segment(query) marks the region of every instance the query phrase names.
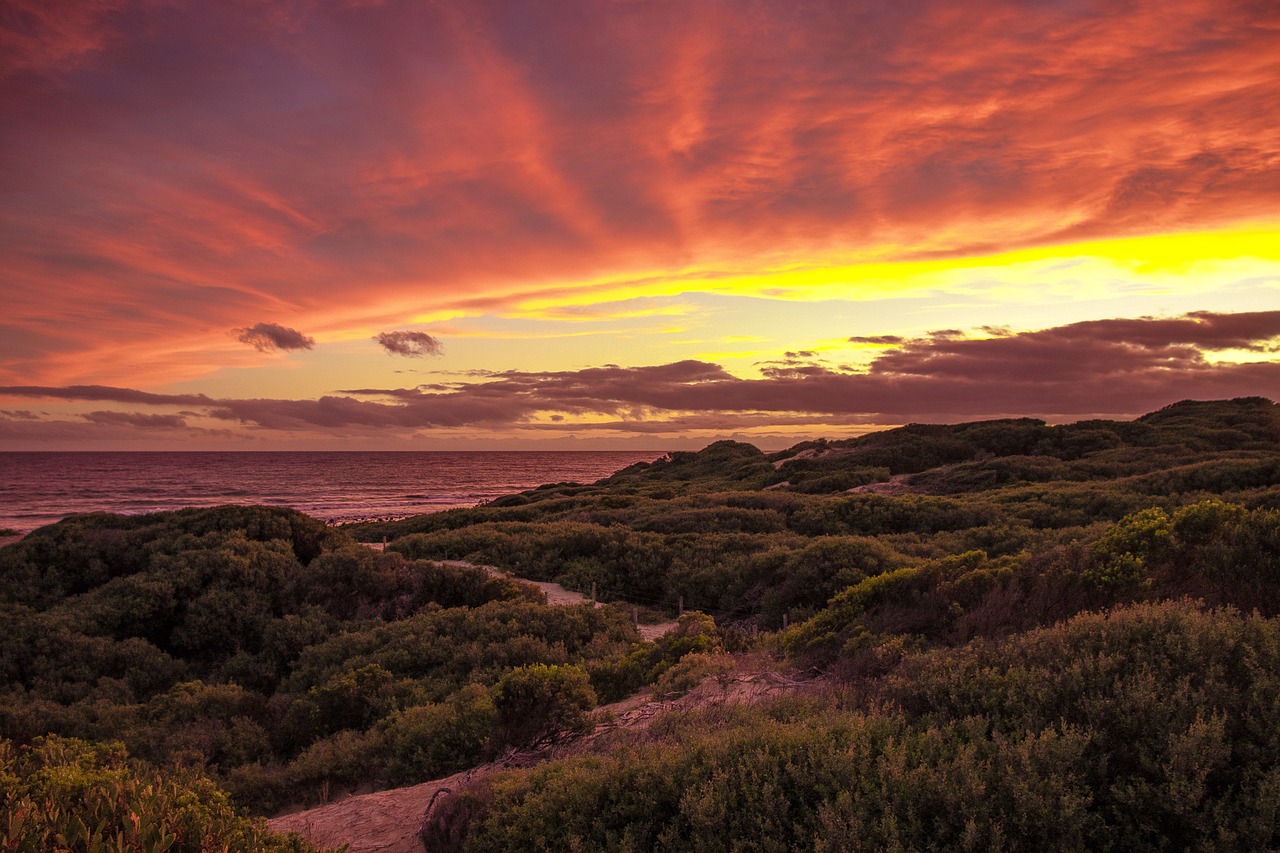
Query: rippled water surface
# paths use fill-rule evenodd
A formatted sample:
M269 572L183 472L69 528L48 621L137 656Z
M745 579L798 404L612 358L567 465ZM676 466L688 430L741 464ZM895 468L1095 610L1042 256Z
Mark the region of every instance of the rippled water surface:
M560 451L492 452L73 452L0 453L0 528L13 528L25 532L75 513L103 511L128 514L225 504L257 504L292 507L320 519L333 522L377 518L395 518L474 504L506 494L553 482L593 482L635 462L654 460L660 452L626 451Z

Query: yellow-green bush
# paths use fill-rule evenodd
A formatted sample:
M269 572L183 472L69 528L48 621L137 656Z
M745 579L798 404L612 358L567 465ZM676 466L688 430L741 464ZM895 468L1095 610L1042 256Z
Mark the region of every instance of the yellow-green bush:
M98 744L49 736L28 747L15 747L9 740L0 740L0 850L27 853L67 850L88 853L121 853L128 851L203 853L207 851L277 851L281 853L308 853L316 848L298 837L270 833L262 821L253 822L237 813L224 793L199 773L177 770L166 773L130 761L120 744Z

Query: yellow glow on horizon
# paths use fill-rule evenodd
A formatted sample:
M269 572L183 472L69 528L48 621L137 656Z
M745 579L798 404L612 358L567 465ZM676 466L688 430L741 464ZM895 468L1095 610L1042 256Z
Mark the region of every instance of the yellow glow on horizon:
M791 300L834 299L874 299L921 290L945 289L983 269L1028 274L1027 279L1047 273L1046 265L1079 263L1095 272L1108 267L1148 281L1153 287L1169 286L1173 279L1183 279L1200 273L1211 275L1221 266L1235 266L1238 261L1269 268L1273 274L1280 274L1280 226L1229 231L1122 238L1019 249L987 255L801 267L768 271L709 282L711 290Z
M418 313L414 323L438 323L482 312L510 318L556 320L595 320L623 316L658 316L676 312L669 308L592 316L590 307L640 298L671 298L697 292L793 301L824 300L869 300L941 290L972 289L974 275L987 271L1000 280L989 284L1052 284L1074 270L1071 286L1111 287L1105 276L1119 276L1148 293L1185 289L1198 277L1213 285L1225 275L1252 271L1280 277L1280 223L1212 231L1105 239L1022 248L989 254L888 260L885 255L907 256L916 249L876 250L874 258L850 261L848 253L748 271L726 272L711 267L663 271L649 270L564 283L529 294L514 293L473 312L452 307Z
M210 375L212 366L236 371L237 383L261 366L298 375L332 349L350 350L355 343L368 349L369 364L382 355L371 338L387 329L417 328L448 341L521 342L614 339L607 361L655 362L654 345L680 348L670 358L742 361L775 358L785 349L816 349L861 363L883 350L884 345L838 341L815 320L779 329L778 335L742 334L715 315L713 307L680 298L688 294L766 300L859 303L894 297L928 300L930 314L945 315L944 299L970 305L976 297L992 305L1024 303L1034 292L1044 319L1026 312L1015 325L1022 330L1053 326L1059 318L1051 304L1137 297L1196 296L1194 308L1214 309L1216 294L1234 293L1232 310L1268 310L1280 292L1280 224L1256 224L1214 231L1108 239L1032 247L965 257L889 260L877 249L874 258L850 261L850 254L749 270L748 260L669 271L635 270L573 282L524 284L533 290L490 291L484 298L464 297L451 304L407 306L416 297L398 296L398 309L382 303L361 314L330 306L286 321L317 339L313 353L256 353L220 328L210 329L196 347L151 341L113 350L111 358L51 366L49 382L120 384L119 365L154 377L153 388ZM942 320L897 323L884 331L911 336ZM747 364L725 364L726 368L747 375L754 373ZM529 355L520 352L509 360L527 365ZM1248 352L1230 356L1249 361Z
M1241 349L1229 349L1227 350L1216 350L1205 353L1205 360L1211 364L1243 364L1256 363L1268 361L1267 357L1268 353L1274 357L1275 352L1266 353L1255 350Z

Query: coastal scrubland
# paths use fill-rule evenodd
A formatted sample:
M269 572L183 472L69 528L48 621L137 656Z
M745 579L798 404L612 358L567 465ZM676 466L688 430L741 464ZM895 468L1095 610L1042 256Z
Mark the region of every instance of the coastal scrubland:
M824 684L823 690L746 706L686 710L581 754L478 777L437 802L422 827L428 850L1271 849L1280 838L1280 407L1263 398L1179 403L1135 420L1051 425L1028 419L906 427L842 441L810 441L773 455L733 441L632 466L594 484L551 484L473 508L333 529L292 511L239 506L132 517L76 515L0 550L0 764L9 846L69 832L67 814L100 834L163 825L173 849L198 849L196 820L240 840L266 830L245 819L364 791L430 780L588 728L596 706L645 690L676 693L730 668L739 654ZM170 784L205 811L178 819L167 802L80 817L108 783L118 803ZM606 606L545 607L536 588L466 564L495 566L521 577L596 593ZM683 616L675 633L647 643L635 631L636 608ZM261 850L261 839L219 846ZM359 544L389 541L382 553Z

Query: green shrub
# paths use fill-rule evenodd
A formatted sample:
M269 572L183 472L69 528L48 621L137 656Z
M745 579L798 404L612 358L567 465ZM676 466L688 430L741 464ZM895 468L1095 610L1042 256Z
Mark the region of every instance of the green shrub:
M492 741L498 722L498 715L490 691L478 685L467 685L446 703L422 705L402 710L389 717L384 724L388 755L388 775L394 784L410 784L442 777L480 763L490 754Z
M192 771L176 770L165 774L131 761L119 744L98 745L54 736L39 739L30 747L16 747L9 741L0 739L0 849L18 851L76 850L91 853L126 850L167 851L273 851L305 853L316 849L298 836L283 836L268 832L263 821L252 822L238 814L222 791L206 778Z
M423 833L432 850L505 851L528 850L1007 850L1011 851L1270 850L1280 844L1280 732L1273 720L1280 694L1280 623L1227 610L1203 613L1190 604L1165 603L1087 615L1003 641L905 655L889 677L862 685L862 712L843 709L833 701L706 711L668 718L603 755L581 756L488 778L456 793L434 812Z
M698 652L686 654L662 673L655 685L655 693L660 696L668 696L684 694L695 688L707 678L724 675L732 671L736 665L734 657L719 651L713 652Z
M493 689L493 701L502 741L510 745L523 745L562 731L581 731L589 725L589 712L594 709L597 700L587 673L581 666L534 664L513 670L501 678Z

